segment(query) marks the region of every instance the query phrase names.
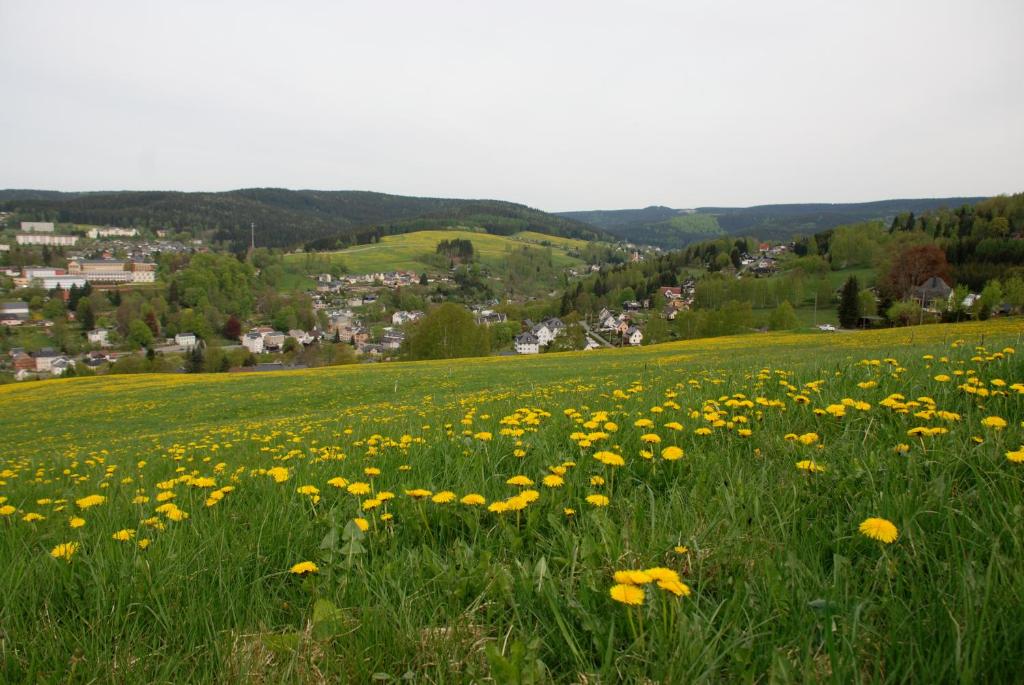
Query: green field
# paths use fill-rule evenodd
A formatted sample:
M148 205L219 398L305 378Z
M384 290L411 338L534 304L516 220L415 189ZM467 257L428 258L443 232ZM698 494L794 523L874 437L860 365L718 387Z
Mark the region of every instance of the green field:
M339 252L321 253L342 260L350 273L368 273L399 270L419 271L436 269L422 260L422 256L434 254L438 243L443 240L462 239L471 240L478 260L482 265L491 267L498 266L508 252L527 245L536 247L546 240L551 246L555 266L571 266L581 264L580 260L568 255L565 250L586 245L586 241L552 236L525 231L508 237L466 230L430 230L383 237L379 243L357 246ZM286 255L286 262L300 262L306 258L303 254Z
M637 349L331 368L277 374L145 375L70 379L0 386L0 651L0 682L234 682L257 683L386 682L1017 682L1024 648L1024 481L1022 407L1021 319L838 334L765 334L683 342Z

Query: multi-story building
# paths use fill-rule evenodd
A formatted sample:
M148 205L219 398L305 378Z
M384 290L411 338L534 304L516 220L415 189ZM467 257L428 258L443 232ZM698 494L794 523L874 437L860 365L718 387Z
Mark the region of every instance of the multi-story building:
M93 228L88 231L87 235L90 239L94 239L106 237L133 237L138 235L138 230L133 228L105 227L107 228Z
M53 233L55 229L54 222L28 222L24 221L20 223L20 231L28 233Z
M16 235L16 244L23 245L62 246L74 246L78 240L78 236L70 235L60 235L40 233L20 233Z
M45 276L41 278L35 279L45 290L50 291L59 288L68 292L73 286L77 288L84 288L87 281L85 278L79 276L65 275L58 275L54 276Z
M103 259L99 260L71 260L68 264L68 274L83 276L91 283L104 284L135 283L150 283L155 281L156 264L151 263Z

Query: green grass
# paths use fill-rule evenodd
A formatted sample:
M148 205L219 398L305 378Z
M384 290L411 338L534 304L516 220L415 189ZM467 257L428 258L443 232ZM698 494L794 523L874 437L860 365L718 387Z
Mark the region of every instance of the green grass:
M398 270L423 271L437 270L421 260L424 255L434 254L438 243L443 240L467 239L472 241L475 253L481 264L493 267L498 266L509 251L521 248L525 245L536 246L542 241L550 242L555 265L560 267L577 265L583 262L566 254L566 249L586 245L584 241L526 232L510 236L502 236L466 230L430 230L383 237L379 243L354 247L338 252L324 253L343 261L350 273L367 273ZM305 254L286 255L286 262L304 260Z
M0 682L383 682L410 673L413 682L528 681L544 672L554 682L1016 682L1024 649L1024 465L1009 460L1022 440L1020 320L824 335L771 334L691 341L631 350L375 365L272 374L99 377L0 387L0 504L17 510L0 516ZM676 570L692 594L679 598L649 584L642 607L627 607L610 599L614 571L659 566ZM535 480L539 497L519 513L498 514L456 502L439 504L405 495L412 488L480 494L493 503L521 490L505 483L517 473ZM396 498L360 512L365 499L327 484L332 477L372 483L375 493L388 489ZM868 517L888 518L900 531L895 544L881 544L858 533L858 524ZM928 409L922 399L903 414L881 400L900 392L909 401L926 396L960 420L914 414ZM840 418L815 413L848 397L871 405ZM189 517L176 522L157 512L159 493L174 493L172 503ZM550 468L572 461L557 489L540 485ZM906 435L916 425L948 428L948 433L922 439ZM301 578L288 572L293 563L315 561L320 573ZM81 545L69 562L50 557L57 543ZM624 466L609 467L594 458L597 449L623 455ZM991 392L985 397L959 389L968 373ZM103 505L81 510L74 501L91 493L107 497ZM667 462L657 454L668 444L685 449L685 457ZM112 540L119 529L152 544L141 551L134 541ZM214 487L235 487L213 506L204 506ZM813 475L794 467L808 458L827 468ZM584 499L596 492L610 497L610 506L594 507ZM786 439L787 434L819 434L812 446ZM277 484L264 470L286 468L289 480ZM652 460L641 435L660 435ZM1007 419L1003 431L984 426L985 416ZM605 430L583 447L571 436ZM364 515L371 528L363 535L352 521ZM46 518L31 524L22 519L35 511ZM315 485L318 502L298 488ZM86 519L80 528L68 526L71 515Z
M857 277L859 286L862 289L875 286L876 274L875 269L868 267L864 268L855 268L838 270L829 272L828 276L831 284L834 288L839 288L852 276Z

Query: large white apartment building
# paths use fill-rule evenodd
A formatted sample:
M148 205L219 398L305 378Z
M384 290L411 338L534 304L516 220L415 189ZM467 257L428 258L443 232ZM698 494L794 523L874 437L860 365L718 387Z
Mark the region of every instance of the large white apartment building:
M133 237L139 234L138 230L133 228L107 227L105 228L92 228L87 232L87 236L91 239L95 239L105 237Z
M20 233L16 235L16 244L23 245L65 246L74 246L78 240L78 236L70 235L60 235L41 233Z
M20 223L20 228L23 232L46 233L53 233L55 229L54 222L26 222L24 221Z

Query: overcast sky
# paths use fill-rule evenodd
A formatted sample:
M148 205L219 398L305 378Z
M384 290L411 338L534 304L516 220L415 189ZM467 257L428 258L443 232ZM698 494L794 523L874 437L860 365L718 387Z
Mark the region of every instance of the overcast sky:
M1023 0L824 1L493 1L139 2L0 0L0 187L72 190L129 189L222 190L252 186L369 190L412 195L508 199L548 210L640 207L657 203L676 207L995 194L1024 190L1024 4Z

